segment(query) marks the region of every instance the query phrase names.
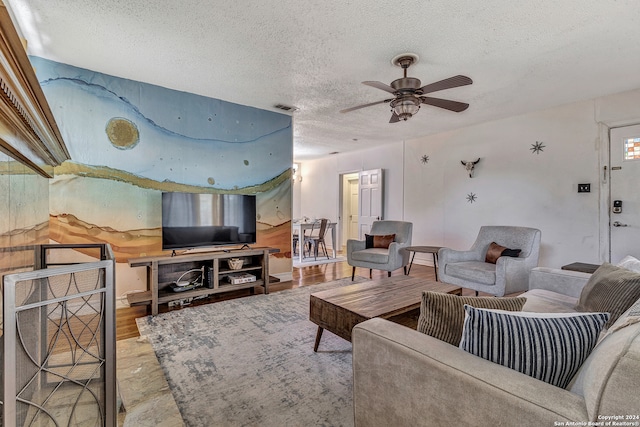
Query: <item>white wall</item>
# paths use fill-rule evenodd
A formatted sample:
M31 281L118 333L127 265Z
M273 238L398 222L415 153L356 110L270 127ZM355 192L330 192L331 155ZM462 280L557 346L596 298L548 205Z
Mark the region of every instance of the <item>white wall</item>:
M558 267L574 261L597 263L607 260L608 248L606 238L608 189L601 176L603 161L607 160L607 136L606 127L640 122L640 90L638 90L477 125L406 142L393 142L382 147L351 153L339 154L323 159L304 163L305 176L300 196L303 214L337 216L339 200L339 173L381 167L386 171L385 219L405 219L414 223L413 243L466 249L471 246L481 225L518 225L539 228L542 232L540 266ZM460 160L473 160L482 159L476 167L474 179L466 175ZM578 183L591 183L591 193L577 193ZM537 155L530 149L538 141L544 144L544 150ZM467 196L472 192L478 197L474 203L468 203ZM415 261L431 265L429 256ZM423 155L429 156L428 164L421 161ZM421 120L420 114L411 120ZM428 115L428 109L419 113Z
M574 261L597 262L599 240L597 175L599 154L597 141L598 127L593 118L593 102L584 102L554 109L479 125L406 143L406 219L414 223L414 242L463 249L470 248L481 225L517 225L538 228L542 230L542 240L540 265L559 266ZM481 161L477 166L473 178L469 178L460 160L474 160L479 157ZM577 194L577 183L593 183L595 188L591 193ZM538 141L545 146L539 154L532 153L531 147ZM418 159L425 154L430 156L429 164L421 164ZM466 199L471 192L478 197L473 204Z

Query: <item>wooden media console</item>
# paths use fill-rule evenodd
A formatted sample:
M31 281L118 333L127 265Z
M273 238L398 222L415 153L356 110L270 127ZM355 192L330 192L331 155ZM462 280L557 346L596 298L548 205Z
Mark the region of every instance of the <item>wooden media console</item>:
M130 305L136 305L151 304L151 315L158 315L158 305L189 298L204 297L212 294L262 286L267 295L269 283L269 254L278 252L278 249L264 247L262 248L236 249L225 251L204 252L171 256L142 257L129 260L129 267L145 267L147 271L147 291L138 293L129 294L127 298ZM201 285L192 289L176 292L172 288L182 277L186 279L201 280ZM226 281L228 276L237 273L248 273L256 277L256 281L233 284ZM230 269L228 260L236 258L243 260L242 267L238 269ZM203 273L209 278L202 283L203 277L194 279L193 277ZM194 275L186 274L193 271Z

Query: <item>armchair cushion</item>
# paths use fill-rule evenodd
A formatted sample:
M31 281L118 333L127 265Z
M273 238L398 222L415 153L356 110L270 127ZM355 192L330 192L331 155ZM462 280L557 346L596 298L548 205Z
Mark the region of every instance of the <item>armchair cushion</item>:
M384 264L389 262L389 253L388 249L376 248L363 249L365 250L354 251L351 256L352 259L356 261Z
M607 327L614 323L618 317L633 305L640 297L640 274L604 262L592 275L585 287L583 289L576 307L577 311L586 311L590 312L599 311L609 312L611 315Z
M465 315L464 304L479 308L500 309L510 311L520 311L526 301L526 298L504 298L460 296L438 292L427 291L422 293L422 299L417 328L418 331L434 337L453 345L458 346L462 336Z
M559 387L565 388L582 365L596 344L601 330L609 318L609 313L544 313L512 312L475 308L465 304L466 315L460 348L475 355Z
M370 248L381 248L388 249L389 245L395 240L395 234L383 235L371 235L365 234L365 248L369 249Z

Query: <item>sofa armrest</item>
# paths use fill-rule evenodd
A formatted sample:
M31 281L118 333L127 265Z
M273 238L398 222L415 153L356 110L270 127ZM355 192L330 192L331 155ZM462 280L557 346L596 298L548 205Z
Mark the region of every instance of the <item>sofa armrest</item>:
M353 330L354 413L356 426L417 426L490 425L551 426L556 421L588 421L584 400L581 396L472 355L440 340L386 320L375 318L358 324Z
M529 277L529 289L540 289L547 290L574 297L579 298L582 291L592 274L587 273L565 270L543 267L536 267L531 270Z

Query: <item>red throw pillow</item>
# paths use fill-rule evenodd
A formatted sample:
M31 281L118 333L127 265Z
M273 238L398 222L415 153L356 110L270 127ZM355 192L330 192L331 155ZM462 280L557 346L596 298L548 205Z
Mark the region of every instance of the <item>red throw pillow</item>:
M395 240L395 234L385 235L369 235L365 234L365 246L367 249L372 248L382 248L387 249L391 243Z

